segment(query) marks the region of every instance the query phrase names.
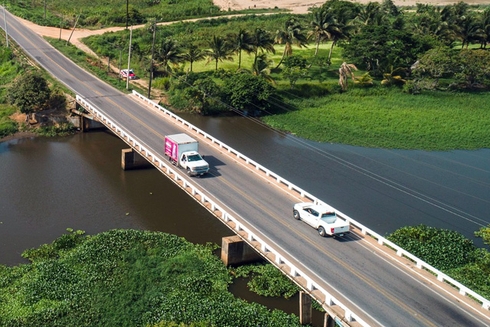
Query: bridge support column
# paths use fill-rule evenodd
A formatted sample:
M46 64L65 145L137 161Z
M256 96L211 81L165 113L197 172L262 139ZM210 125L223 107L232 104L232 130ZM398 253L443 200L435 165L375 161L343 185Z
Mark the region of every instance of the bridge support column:
M304 291L300 291L299 297L300 305L299 312L300 324L304 325L313 323L312 322L312 300L309 294L305 293Z
M132 149L123 149L122 151L121 162L121 166L123 170L137 169L146 168L152 167L151 163L149 162L139 154Z
M238 236L234 235L236 236L222 237L221 258L222 262L227 266L232 265L238 265L246 263L254 262L263 260L262 256L254 249L250 246Z
M105 129L106 127L101 123L97 121L87 118L82 115L79 115L79 127L82 132L84 132L95 129Z
M325 313L324 318L324 322L323 327L337 327L337 325L334 318L327 313Z

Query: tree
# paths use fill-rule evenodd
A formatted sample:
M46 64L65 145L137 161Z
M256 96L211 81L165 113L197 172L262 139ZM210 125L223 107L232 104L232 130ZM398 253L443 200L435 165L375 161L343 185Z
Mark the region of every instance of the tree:
M200 114L206 114L212 111L217 111L216 108L223 107L216 103L220 100L220 87L214 82L212 78L206 76L206 78L194 80L191 87L187 87L184 89L184 93L188 100L192 111L196 112Z
M169 38L165 38L158 49L155 54L155 60L161 62L161 66L163 69L165 75L169 75L172 71L171 65L175 66L183 61L182 50L178 44L173 40Z
M51 91L49 87L46 79L36 72L29 71L19 75L14 81L8 92L8 97L9 103L17 106L22 113L28 114L35 111L46 109L46 107L51 95Z
M307 33L308 39L314 39L316 46L314 55L315 57L318 53L320 43L330 39L331 33L330 35L331 30L335 25L335 20L332 14L328 10L324 8L320 8L313 12L313 18L311 22L310 21L311 30Z
M208 56L209 52L205 50L200 49L197 45L193 44L189 44L186 49L186 50L182 55L183 60L189 62L190 64L190 72L194 71L193 70L193 63L197 61L202 60Z
M290 56L289 58L288 56L284 62L285 69L284 67L282 74L288 79L290 83L290 88L293 88L296 83L300 78L304 78L307 74L308 71L307 68L308 65L307 60L299 56Z
M489 41L490 43L490 8L487 8L483 13L481 19L481 20L482 31L484 38L482 39L481 46L484 50Z
M274 45L274 41L270 34L266 31L260 28L256 28L253 37L254 64L253 62L254 67L256 66L257 58L259 54L259 50L262 52L270 52L274 54L275 52Z
M270 107L269 98L275 93L275 89L265 79L245 73L236 73L225 81L227 94L230 105L241 111L255 112L268 109Z
M416 62L417 58L420 54L425 52L430 48L430 44L426 43L424 39L417 38L408 31L396 29L388 25L364 25L357 34L353 35L350 42L343 45L343 56L350 62L355 64L358 68L367 70L374 76L380 76L387 71L389 71L391 66L396 67L408 68Z
M351 77L354 82L354 78L355 80L354 70L358 70L356 66L352 64L348 64L345 62L343 62L340 67L339 70L339 84L341 87L342 91L346 91L348 86L347 81L347 77Z
M276 32L275 41L276 43L285 45L284 51L280 61L276 67L276 69L280 66L286 56L291 56L293 51L291 46L295 45L301 48L307 46L307 36L303 33L301 24L295 19L291 18L285 22L284 29L281 29Z
M381 10L381 5L377 2L369 2L367 5L363 6L358 14L355 19L357 22L363 25L379 25L384 17Z
M218 62L225 60L233 60L233 57L229 54L231 54L231 49L228 43L225 38L218 36L214 36L209 44L211 50L207 53L208 57L208 62L215 60L215 70L218 71Z
M252 74L255 76L261 77L270 83L275 84L275 80L271 77L270 72L271 74L270 65L272 64L272 60L267 59L267 54L263 53L259 55L258 55L257 59L254 64L252 68Z
M484 32L480 23L474 15L469 14L462 17L458 20L457 28L456 26L455 31L456 36L460 39L461 43L461 48L468 47L470 43L480 43L485 37Z
M238 69L242 68L241 67L242 55L242 50L249 54L254 51L254 45L253 47L254 41L252 35L247 31L241 28L237 34L232 34L228 36L228 40L230 45L230 50L238 55Z
M490 82L488 78L490 75L490 67L488 64L490 61L490 52L482 49L470 50L467 49L460 51L456 59L457 65L457 69L454 77L460 82L460 87L471 89L490 88Z

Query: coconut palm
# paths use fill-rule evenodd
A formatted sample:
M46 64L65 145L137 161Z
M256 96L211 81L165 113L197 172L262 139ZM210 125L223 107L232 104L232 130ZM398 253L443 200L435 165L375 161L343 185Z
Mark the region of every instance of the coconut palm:
M276 32L275 41L276 43L285 45L284 51L280 61L276 67L276 69L280 66L286 56L291 56L293 51L291 46L295 45L301 48L307 46L307 38L302 29L301 24L295 19L293 18L286 21L283 29Z
M263 78L267 81L272 84L276 84L273 78L271 77L270 72L271 74L270 65L272 64L272 60L268 60L266 52L258 55L257 59L254 64L252 68L252 74Z
M490 43L490 8L488 8L483 12L482 17L482 26L484 37L485 37L482 43L482 45L481 47L485 49L489 41Z
M347 79L350 75L353 81L355 78L354 74L354 70L357 70L357 67L353 64L348 64L345 62L343 62L339 69L339 84L341 87L342 91L346 91L347 89Z
M328 59L328 63L331 63L331 59L334 46L341 40L348 40L351 34L356 28L353 22L353 17L346 11L341 11L336 13L335 24L329 25L328 30L330 36L330 40L332 41L329 52Z
M226 39L219 36L213 36L213 38L209 44L210 50L207 55L208 57L208 62L215 60L215 70L218 70L218 62L225 60L233 60L233 57L229 54L231 54L231 49Z
M462 41L462 48L468 48L470 43L479 42L485 37L484 32L481 25L474 16L468 15L459 20L457 29L455 30L457 37Z
M194 71L193 70L193 63L197 61L202 60L208 56L209 55L209 51L200 49L197 45L193 44L191 44L186 47L185 51L182 55L183 60L190 63L190 72Z
M359 13L355 19L358 22L363 25L379 25L382 19L383 15L382 16L381 5L377 2L370 2L366 5L362 7Z
M182 50L180 46L173 40L169 38L165 38L162 42L160 46L157 50L155 54L155 60L161 63L161 67L163 68L165 75L169 75L172 71L172 67L177 65L183 61Z
M316 46L314 56L317 56L319 48L320 43L330 39L331 35L331 31L335 26L335 20L333 14L325 8L321 7L323 8L318 9L313 12L313 19L310 23L311 29L308 33L308 39L314 39Z
M231 52L238 54L238 69L242 68L241 67L242 55L242 50L249 54L254 51L253 42L253 38L251 34L247 31L241 28L237 34L232 34L228 36L228 41L230 45Z
M262 29L258 28L256 28L253 37L253 42L254 60L253 64L255 67L259 53L259 49L262 53L266 52L270 52L274 54L275 52L274 45L274 41L271 35L266 31Z

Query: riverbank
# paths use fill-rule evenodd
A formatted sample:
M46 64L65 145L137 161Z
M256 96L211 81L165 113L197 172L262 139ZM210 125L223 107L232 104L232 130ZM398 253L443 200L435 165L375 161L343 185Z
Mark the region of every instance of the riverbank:
M15 132L17 133L0 138L0 143L9 141L17 139L31 138L36 137L39 135L33 132Z

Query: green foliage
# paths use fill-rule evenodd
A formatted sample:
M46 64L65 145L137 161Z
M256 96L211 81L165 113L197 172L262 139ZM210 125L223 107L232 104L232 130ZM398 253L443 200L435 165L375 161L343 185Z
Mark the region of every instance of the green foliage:
M341 143L369 147L436 150L489 148L490 142L486 126L490 126L490 112L481 104L490 101L490 93L455 93L428 91L416 96L403 93L396 89L374 87L369 89L359 88L351 88L348 93L340 94L332 90L328 97L309 97L305 96L301 98L283 97L289 107L301 109L263 117L263 121L275 128L289 131L300 137L322 142Z
M51 91L45 78L38 73L33 71L29 71L17 77L10 88L8 98L10 103L19 107L22 113L29 113L35 111L46 109L49 100L51 95Z
M250 290L262 296L290 298L299 292L300 288L284 275L284 274L271 264L256 264L252 265L245 265L234 269L233 274L238 278L240 277L251 278L247 284Z
M93 27L118 26L142 24L152 18L156 18L160 21L164 21L179 20L187 18L211 16L221 14L219 8L213 4L212 0L198 0L186 1L164 0L159 1L139 0L134 0L129 2L128 12L126 12L127 1L123 0L103 0L96 3L88 0L72 1L54 0L49 2L49 8L45 13L43 1L10 1L8 7L11 12L18 16L36 23L42 25L59 27L61 25L66 28L73 27L78 17L78 27ZM127 14L129 19L127 22Z
M414 227L404 227L389 235L387 238L406 250L445 273L454 279L486 298L490 297L490 253L487 249L481 248L476 248L472 242L456 232L443 229L438 229L422 225ZM488 245L490 225L481 229L474 234L483 238Z
M384 73L390 70L391 66L395 67L408 68L417 60L417 56L430 48L430 45L424 43L422 39L417 38L407 31L397 29L386 25L366 25L361 28L360 32L351 37L350 42L343 45L343 56L350 62L354 63L357 67L368 70L374 76L380 76Z
M238 73L225 80L226 90L230 105L240 110L244 110L252 112L266 110L270 107L269 98L273 95L275 90L265 79L245 73Z
M92 236L84 236L82 232L70 232L52 243L25 252L24 256L31 260L31 264L9 267L0 266L0 327L20 326L24 327L55 326L191 326L197 327L218 326L300 326L298 318L276 310L271 311L259 304L250 304L235 298L227 291L231 278L225 266L212 252L216 247L212 245L194 245L177 236L163 233L131 230L114 230Z
M292 89L297 82L300 78L304 78L308 75L307 64L307 60L301 57L296 55L291 55L293 56L286 57L283 62L284 68L282 73L285 78L289 80L290 86Z
M472 242L457 232L444 229L438 229L423 225L412 227L410 226L401 228L390 234L387 238L409 252L435 267L446 272L452 269L459 268L475 262L477 258L477 249Z
M16 111L16 108L12 106L2 105L0 103L0 138L4 137L8 135L14 134L18 129L17 123L8 117L11 115Z

